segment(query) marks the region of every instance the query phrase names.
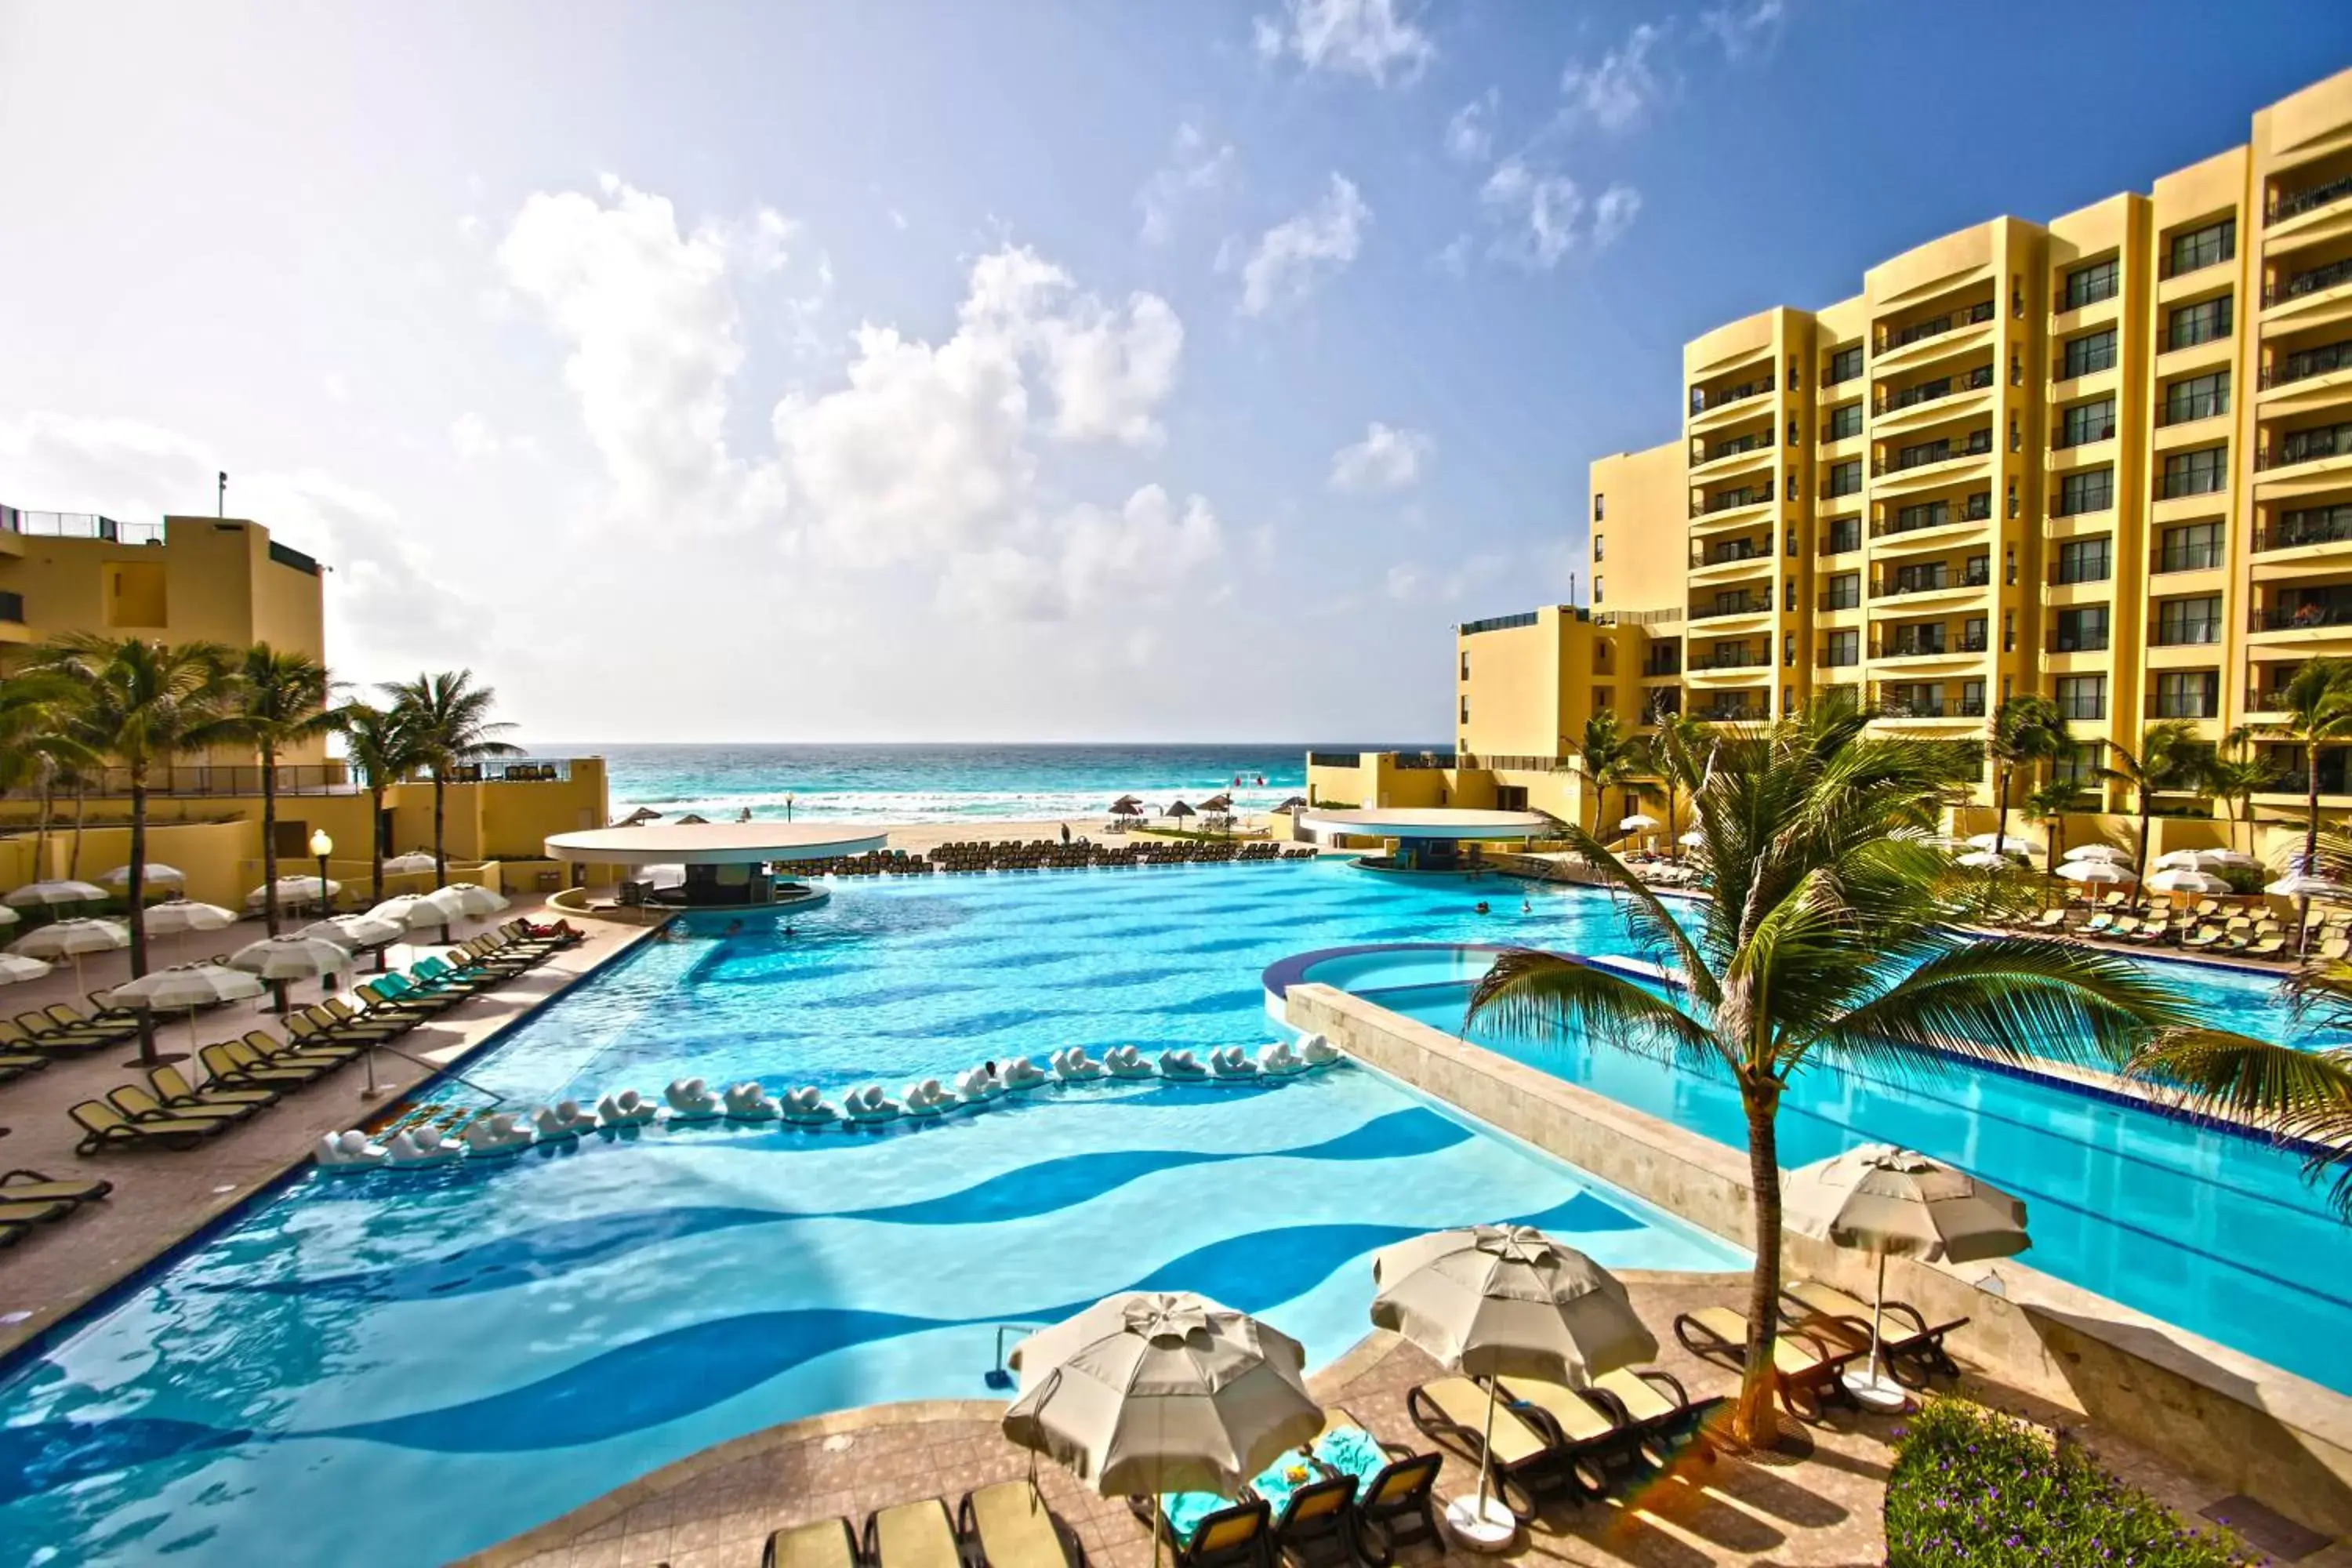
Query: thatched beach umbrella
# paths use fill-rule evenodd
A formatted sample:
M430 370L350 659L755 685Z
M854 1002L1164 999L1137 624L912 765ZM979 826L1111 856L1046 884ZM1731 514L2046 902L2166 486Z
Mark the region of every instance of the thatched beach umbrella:
M1307 808L1308 803L1305 797L1295 795L1286 798L1270 809L1275 812L1286 813Z
M1110 804L1108 809L1111 815L1124 817L1142 815L1141 804L1138 798L1131 795L1123 795Z
M1180 798L1170 805L1161 815L1169 819L1180 819L1197 816L1199 812Z

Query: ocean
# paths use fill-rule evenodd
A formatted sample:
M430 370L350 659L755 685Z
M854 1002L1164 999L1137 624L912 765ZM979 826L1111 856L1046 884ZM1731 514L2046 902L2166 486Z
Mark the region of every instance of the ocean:
M1166 745L1056 744L627 744L534 745L532 753L545 757L602 755L608 762L611 806L616 818L642 806L673 816L688 811L728 821L748 807L756 819L793 820L857 822L1047 821L1098 816L1121 794L1135 794L1151 808L1227 792L1243 811L1262 810L1304 790L1306 744L1258 743Z

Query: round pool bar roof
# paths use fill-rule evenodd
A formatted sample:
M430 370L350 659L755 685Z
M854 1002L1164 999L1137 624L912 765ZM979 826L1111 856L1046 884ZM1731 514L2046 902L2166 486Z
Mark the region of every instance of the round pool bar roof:
M553 860L622 866L670 865L694 866L739 865L810 860L861 854L885 847L887 834L839 825L796 825L756 822L719 824L661 824L588 829L551 836L543 843L547 857Z
M1296 819L1304 829L1401 839L1456 840L1511 840L1544 837L1557 829L1553 819L1537 812L1435 807L1336 810L1308 807Z

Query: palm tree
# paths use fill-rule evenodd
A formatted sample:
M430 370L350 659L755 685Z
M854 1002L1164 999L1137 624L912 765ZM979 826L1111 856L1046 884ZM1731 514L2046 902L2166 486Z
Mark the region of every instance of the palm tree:
M1676 709L1668 710L1661 698L1653 710L1652 721L1656 730L1650 747L1651 757L1663 781L1666 797L1666 832L1675 837L1677 824L1676 795L1678 786L1695 793L1699 786L1712 749L1710 728Z
M1937 902L1947 863L1929 844L1941 793L1969 763L1936 742L1865 734L1868 714L1822 702L1762 729L1725 735L1692 805L1715 896L1684 913L1690 929L1593 835L1570 826L1571 847L1623 896L1630 921L1667 968L1664 994L1571 957L1524 950L1505 952L1474 991L1466 1016L1538 1040L1567 1038L1688 1063L1729 1076L1745 1106L1755 1243L1743 1384L1732 1426L1739 1441L1760 1446L1774 1441L1772 1351L1780 1275L1781 1214L1776 1113L1791 1075L1819 1062L1885 1073L1947 1070L1958 1057L2014 1060L2032 1054L2117 1064L2150 1030L2179 1021L2170 993L2128 960L2078 944L2016 935L1971 941L1949 930Z
M2200 776L2203 749L2190 722L2173 719L2150 725L2143 733L2137 752L2113 741L2108 742L2114 763L2096 771L2099 778L2125 784L2133 790L2137 822L2137 834L2134 869L2136 881L2144 881L2154 794L2184 786L2201 787Z
M383 864L382 824L387 787L425 765L426 759L402 711L352 701L336 710L335 722L343 738L348 763L365 781L370 795L369 841L371 852L372 903L383 900Z
M2074 779L2053 777L2029 792L2021 803L2025 812L2044 824L2049 833L2048 848L2045 858L2045 903L2064 848L2064 815L2077 808L2083 790L2079 783Z
M236 736L255 747L261 773L264 909L267 931L273 936L278 933L276 764L281 750L325 733L334 723L325 706L332 686L325 668L305 652L275 649L266 643L257 643L246 649L236 665L231 715Z
M81 731L81 689L71 680L52 671L32 669L19 674L0 676L0 793L32 788L39 795L39 815L36 830L36 877L47 876L46 847L53 816L57 789L61 783L78 784L98 760L85 742Z
M1626 784L1643 766L1643 751L1638 739L1627 733L1612 710L1601 709L1590 715L1585 722L1579 751L1586 775L1593 781L1596 792L1596 826L1605 828L1610 825L1605 811L1607 789Z
M2012 780L2018 770L2059 756L2072 743L2063 713L2054 701L2038 695L2024 695L2002 700L1995 713L1985 749L1996 766L1997 836L2004 845Z
M446 885L445 789L448 771L490 755L518 754L521 749L495 737L512 725L489 720L495 699L494 689L475 685L470 669L417 676L414 680L386 684L384 689L394 698L394 710L409 731L421 763L429 768L434 786L433 837L436 887Z
M2288 716L2281 732L2303 747L2306 804L2306 829L2302 868L2305 874L2316 875L2319 829L2319 755L2322 746L2352 742L2352 663L2335 658L2315 658L2303 664L2278 692L2273 705Z
M2248 751L2253 734L2251 726L2240 726L2226 733L2218 748L2200 762L2203 790L2224 804L2234 826L2231 837L2235 840L2237 826L2245 826L2247 853L2253 852L2252 795L2267 790L2279 780L2275 767Z
M143 908L148 789L152 769L169 767L182 754L236 740L240 734L229 715L234 702L233 651L219 644L195 641L173 645L79 632L61 637L34 652L32 667L71 681L81 693L81 731L94 749L128 771L131 805L127 897L131 911L129 963L132 979L147 973L147 937L139 911ZM141 1012L141 1058L151 1064L156 1061L150 1014Z

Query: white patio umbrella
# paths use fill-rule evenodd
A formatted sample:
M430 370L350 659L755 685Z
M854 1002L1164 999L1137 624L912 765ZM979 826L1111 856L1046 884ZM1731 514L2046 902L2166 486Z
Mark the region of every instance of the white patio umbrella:
M2131 884L2137 880L2128 868L2105 859L2062 861L2053 873L2060 879L2086 885Z
M1982 833L1969 837L1966 841L1971 848L2005 853L2025 857L2042 852L2046 847L2031 837L2015 833L2006 834Z
M2280 879L2265 885L2264 891L2274 896L2301 899L2338 899L2352 898L2352 886L2327 878L2291 872Z
M30 883L11 890L0 901L14 908L47 908L78 903L101 901L109 896L105 889L85 881L64 879L53 879Z
M1970 851L1957 858L1955 864L1963 868L1990 871L2012 868L2016 863L2011 857L1987 849Z
M1160 1497L1170 1491L1204 1491L1230 1497L1286 1451L1312 1441L1323 1425L1323 1415L1304 1386L1302 1345L1252 1318L1192 1293L1129 1292L1112 1296L1019 1342L1008 1358L1022 1389L1003 1417L1003 1431L1013 1444L1055 1458L1101 1496L1149 1494L1154 1500L1154 1564L1158 1562Z
M435 868L436 863L431 854L420 851L414 851L387 858L383 864L383 871L389 875L403 875L432 872Z
M1693 830L1677 837L1676 840L1678 844L1686 847L1701 847L1706 841L1704 834L1696 830Z
M176 886L185 883L185 874L177 868L160 862L148 861L142 865L142 884L148 886ZM130 868L127 865L114 868L103 874L100 879L108 888L127 890L130 879Z
M411 934L421 931L444 929L457 917L446 904L433 901L430 895L419 893L395 896L385 900L364 911L370 918L396 923Z
M311 936L282 935L256 941L229 956L229 965L271 983L281 1013L287 1009L287 982L344 973L352 965L352 955L337 943Z
M1601 1373L1655 1358L1658 1342L1631 1308L1623 1284L1591 1258L1530 1226L1479 1226L1426 1235L1381 1249L1372 1259L1377 1291L1370 1310L1373 1324L1402 1334L1434 1358L1468 1376L1488 1378L1489 1398L1479 1483L1475 1500L1457 1500L1447 1507L1447 1524L1466 1541L1497 1545L1516 1533L1517 1519L1492 1491L1491 1466L1483 1456L1491 1447L1496 1379L1517 1375L1581 1388Z
M9 951L22 956L47 961L70 956L75 963L77 990L82 989L81 960L85 953L116 950L129 945L129 930L120 921L98 919L68 919L36 928L10 944Z
M1876 1256L1877 1283L1873 1310L1871 1354L1865 1373L1848 1373L1843 1381L1860 1401L1885 1408L1899 1407L1908 1396L1879 1365L1886 1258L1890 1255L1964 1263L2010 1257L2030 1247L2024 1204L1963 1172L1894 1145L1871 1143L1788 1173L1783 1175L1783 1219L1787 1229L1843 1247L1867 1249Z
M15 925L21 922L22 917L17 910L4 904L0 904L0 928Z
M2063 862L2104 861L2117 864L2129 864L2130 857L2126 852L2116 847L2101 843L2091 843L2069 848L2061 858Z
M236 911L205 903L175 898L148 907L138 918L150 936L172 936L192 931L211 931L226 929L239 919Z
M473 918L499 912L509 907L509 900L500 894L478 884L468 882L453 882L423 896L429 901L449 909L457 918Z
M286 875L278 878L275 884L279 902L304 903L321 902L341 893L342 884L331 879L323 880L315 875ZM248 909L259 909L266 902L268 890L267 887L254 889L247 897L245 902Z
M2260 862L2255 858L2232 849L2184 849L2168 852L2158 858L2155 863L2158 868L2208 870L2217 868L2258 866Z
M318 921L302 928L295 934L329 941L352 952L394 942L406 933L407 928L402 922L368 913L353 913Z
M1648 831L1661 826L1659 820L1644 813L1636 812L1621 819L1618 826L1621 832Z
M2191 868L2173 867L2158 871L2147 879L2145 885L2149 890L2168 893L2178 892L2201 895L2226 894L2234 890L2226 879Z
M0 984L10 984L39 978L50 973L52 967L49 963L32 958L11 953L0 953Z
M156 1011L186 1010L191 1053L196 1049L195 1012L202 1007L258 996L265 990L262 981L253 974L216 963L198 963L166 968L125 983L109 992L107 1000L113 1005Z

